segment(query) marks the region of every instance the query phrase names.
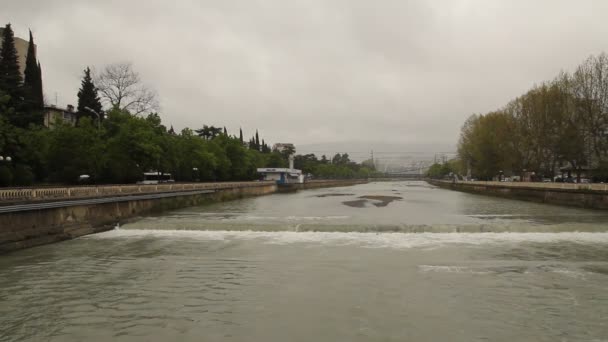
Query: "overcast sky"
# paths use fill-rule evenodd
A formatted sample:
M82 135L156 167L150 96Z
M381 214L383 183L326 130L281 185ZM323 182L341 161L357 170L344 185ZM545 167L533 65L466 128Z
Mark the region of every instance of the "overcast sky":
M345 142L383 142L407 146L424 144L455 145L462 122L472 113L483 113L500 107L536 83L550 79L561 70L571 70L589 55L608 50L608 1L602 0L520 0L387 1L357 0L139 0L1 0L0 23L11 22L18 36L27 37L28 27L33 31L42 65L46 98L52 104L57 93L58 105L75 104L83 67L130 61L145 81L156 89L160 96L164 124L180 129L186 126L197 128L205 124L225 126L234 134L241 125L249 137L255 128L270 142L292 142L299 144Z

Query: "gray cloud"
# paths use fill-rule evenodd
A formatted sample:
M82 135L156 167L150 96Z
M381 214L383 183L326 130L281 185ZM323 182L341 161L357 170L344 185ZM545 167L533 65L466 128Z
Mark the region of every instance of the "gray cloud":
M11 22L19 36L26 36L28 27L34 31L43 65L46 96L51 103L57 94L59 104L75 103L82 68L129 60L161 97L163 120L177 128L216 124L225 125L234 133L241 125L249 136L256 127L271 141L289 141L299 144L355 141L430 144L455 144L461 123L471 114L496 109L534 84L551 78L563 69L570 70L590 54L608 50L608 2L602 0L572 1L501 1L471 0L453 1L283 0L161 1L24 0L6 2L0 15L0 23Z

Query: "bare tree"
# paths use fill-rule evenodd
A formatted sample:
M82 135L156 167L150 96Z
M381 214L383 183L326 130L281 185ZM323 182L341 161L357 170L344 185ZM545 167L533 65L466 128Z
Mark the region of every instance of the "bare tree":
M116 63L105 66L101 72L96 75L95 83L97 86L103 102L110 107L128 111L135 115L153 112L159 109L158 97L156 92L142 83L139 74L133 70L131 63Z
M589 147L594 153L598 161L608 154L608 55L603 53L597 56L591 56L582 64L577 69L573 76L571 90L577 101L577 107L583 128L589 141Z

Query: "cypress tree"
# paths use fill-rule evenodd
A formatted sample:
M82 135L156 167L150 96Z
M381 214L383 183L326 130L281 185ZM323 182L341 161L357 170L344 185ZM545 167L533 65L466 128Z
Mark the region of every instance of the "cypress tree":
M78 107L77 105L78 116L81 117L88 116L94 121L98 119L96 115L92 113L85 108L90 108L101 115L102 109L102 105L95 86L91 76L91 72L88 66L84 71L84 75L81 83L81 87L78 93Z
M239 139L242 145L243 141L243 135L242 128L240 128L239 131Z
M26 65L24 73L24 94L27 108L25 109L28 111L33 111L42 109L44 105L43 100L40 65L37 60L35 46L33 36L31 30L29 31L30 37L26 59Z
M9 106L13 106L16 107L21 104L21 91L22 81L14 39L14 34L10 24L7 24L2 33L2 44L0 52L0 90L11 96L11 102Z
M44 96L43 89L42 74L40 62L38 60L37 67L37 82L36 82L34 91L37 95L40 100L41 107L45 106L44 105Z
M255 149L259 151L260 149L260 142L259 137L258 130L256 130L255 139Z
M224 125L223 130L223 132L226 137L228 135L226 127Z

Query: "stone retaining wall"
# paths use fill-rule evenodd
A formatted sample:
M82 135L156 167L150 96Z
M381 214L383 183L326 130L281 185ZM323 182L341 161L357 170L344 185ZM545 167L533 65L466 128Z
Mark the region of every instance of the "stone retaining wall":
M70 206L48 209L5 213L0 215L0 253L26 248L69 239L84 235L113 229L117 223L134 217L173 209L241 198L249 196L257 196L276 192L277 187L275 183L259 182L245 186L220 189L212 193L189 195L152 199L117 202L90 205Z
M608 184L584 184L550 183L514 182L458 182L434 180L427 180L428 183L444 188L454 190L479 194L496 196L515 199L532 201L566 206L599 209L608 209Z

